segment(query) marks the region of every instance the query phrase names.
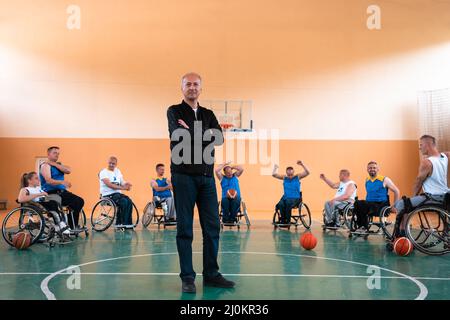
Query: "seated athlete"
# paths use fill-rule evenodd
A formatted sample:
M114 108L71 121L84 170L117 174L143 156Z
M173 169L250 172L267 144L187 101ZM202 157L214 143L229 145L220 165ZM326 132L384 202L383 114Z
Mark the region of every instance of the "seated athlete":
M132 184L125 181L121 172L117 167L118 158L111 156L108 161L108 167L101 170L99 174L100 192L101 196L110 198L117 205L118 209L116 220L116 227L130 229L134 228L132 221L132 214L133 208L132 201L129 197L122 193L123 190L130 191Z
M172 184L170 178L164 178L165 168L164 164L160 163L156 165L156 171L157 177L151 180L151 186L153 190L153 201L157 202L165 201L167 205L167 211L165 214L165 220L169 222L176 222L176 213L174 199L172 195Z
M84 200L80 197L66 190L71 187L71 183L65 179L65 175L71 173L71 168L58 162L60 151L59 147L53 146L47 149L47 155L48 159L40 165L40 180L42 189L50 195L57 194L61 199L61 206L67 206L72 210L74 223L70 217L68 221L70 229L78 228L79 215L84 205Z
M400 192L399 190L390 178L378 174L379 170L378 164L374 161L370 161L367 166L367 171L369 175L366 179L365 186L367 195L365 200L357 200L354 205L354 210L353 210L357 217L357 224L359 229L363 232L369 230L368 224L369 222L368 215L378 214L383 207L390 206L389 195L389 190L394 193L394 203L400 199ZM396 209L392 207L391 212L395 213Z
M281 219L279 224L290 224L292 208L299 205L302 200L301 185L300 180L308 176L311 173L301 160L297 161L297 165L299 165L305 170L301 173L297 174L296 175L293 167L286 167L286 175L281 175L277 173L279 166L275 164L273 171L272 176L277 179L283 180L283 187L284 193L282 197L276 206L276 209L280 211Z
M357 189L355 182L350 179L350 172L346 169L341 169L339 176L339 182L334 182L327 178L324 174L320 174L320 178L333 189L337 189L336 193L333 199L325 202L324 209L325 210L324 217L324 222L325 227L329 227L333 228L340 227L339 223L338 214L338 209L342 209L348 204L354 202L356 197Z
M239 211L241 203L241 196L238 178L241 176L244 170L241 166L230 166L231 162L228 162L219 166L215 169L215 173L221 184L222 192L222 198L221 202L222 212L222 217L223 223L232 223L236 221L236 216ZM234 194L228 192L232 189L237 192Z
M448 167L450 152L439 152L437 147L436 140L433 136L427 135L423 135L419 140L419 148L421 153L424 157L420 162L418 175L413 187L413 198L404 198L395 203L395 207L398 213L394 233L394 237L405 236L405 228L404 223L407 217L407 214L417 207L424 204L437 204L442 205L446 194L450 192L447 182Z
M58 202L51 200L47 198L48 194L40 187L39 175L35 172L32 172L23 174L21 181L21 188L18 197L18 202L21 203L34 202L38 203L48 211L49 215L53 218L55 225L55 232L61 232L66 235L70 235L70 229L63 220L62 222L62 217L59 208Z

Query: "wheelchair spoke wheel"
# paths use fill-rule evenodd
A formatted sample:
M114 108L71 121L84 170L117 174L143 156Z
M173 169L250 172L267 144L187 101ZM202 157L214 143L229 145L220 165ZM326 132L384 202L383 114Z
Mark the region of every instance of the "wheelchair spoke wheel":
M273 221L272 224L274 225L274 229L278 228L277 227L277 223L278 225L281 221L281 216L278 210L274 213L273 217Z
M441 255L450 252L449 223L449 216L443 209L431 206L418 208L409 214L406 223L406 234L416 249L428 255Z
M144 209L143 215L142 218L142 224L146 229L153 220L155 215L155 206L154 202L149 202Z
M302 202L298 209L299 211L299 215L302 223L305 228L309 229L311 226L312 221L311 217L311 213L308 206L304 203Z
M9 213L7 215L3 221L2 226L2 234L4 239L9 245L13 246L13 239L14 235L20 232L26 232L30 234L31 238L31 244L35 243L38 240L42 233L44 228L44 218L42 214L37 210L33 208L29 207L21 207L13 210Z
M86 226L87 220L86 215L84 209L82 209L80 213L79 222L80 229L81 228L85 228Z
M93 230L98 231L103 231L109 228L114 221L116 214L116 207L113 201L107 198L103 198L94 207L91 216L91 223Z
M132 206L133 204L132 215L132 220L135 221L134 226L137 226L139 222L140 217L138 208L136 206L133 201Z
M245 202L242 201L241 203L242 207L242 213L244 217L246 222L247 228L250 227L251 223L250 225L250 220L248 216L247 209Z
M344 209L342 217L343 217L343 223L340 224L346 227L346 228L350 230L351 228L352 219L353 215L353 204L348 204Z
M384 207L380 212L379 218L380 224L380 226L386 238L391 240L393 237L394 230L396 218L396 215L391 212L389 207Z

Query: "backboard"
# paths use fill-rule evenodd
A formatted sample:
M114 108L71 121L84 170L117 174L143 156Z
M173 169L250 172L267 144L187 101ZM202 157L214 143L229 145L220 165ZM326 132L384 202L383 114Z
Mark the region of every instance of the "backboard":
M218 120L224 131L239 132L249 132L253 130L252 107L252 100L201 100L201 105L205 107L213 110Z

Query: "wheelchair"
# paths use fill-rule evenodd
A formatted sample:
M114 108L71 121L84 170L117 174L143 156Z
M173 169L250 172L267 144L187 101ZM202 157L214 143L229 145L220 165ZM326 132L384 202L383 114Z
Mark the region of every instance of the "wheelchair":
M366 241L370 235L379 235L384 236L387 240L391 240L393 236L393 232L395 224L396 215L391 212L391 205L385 205L377 210L377 212L369 212L368 219L368 229L363 232L357 230L358 226L357 216L355 212L352 213L349 226L349 238L356 237L363 237Z
M290 223L286 224L280 222L281 220L281 214L276 207L273 217L273 222L272 222L275 231L278 228L287 228L289 231L291 226L295 226L296 230L301 223L306 229L310 229L312 221L311 217L311 213L309 208L306 203L300 200L300 203L292 208L291 212L291 216Z
M162 224L164 229L168 226L176 226L178 222L174 221L170 221L166 219L167 211L168 210L166 201L164 198L163 200L151 201L145 206L143 214L142 223L145 229L151 224L156 224L158 227L158 230Z
M450 236L449 232L450 226L450 193L447 193L445 197L443 205L435 204L428 204L424 203L414 208L411 212L407 214L405 230L406 236L417 250L428 255L442 255L450 252ZM388 249L392 250L392 243L388 243Z
M248 214L247 208L245 203L241 198L241 203L234 222L223 222L223 214L221 205L221 201L220 200L218 204L219 212L220 226L223 231L224 226L225 227L229 227L230 229L235 226L239 229L240 229L241 225L246 225L247 229L249 229L251 224L250 221Z
M109 197L104 197L100 196L100 200L95 204L92 210L91 217L91 224L92 230L99 232L103 232L109 228L117 218L118 208L114 201ZM132 226L134 228L138 225L140 216L139 217L139 212L133 201L132 204L132 218L135 217L136 221ZM121 225L115 225L114 227L116 231L124 231L127 226Z
M36 202L30 202L22 204L8 213L4 219L2 225L2 235L5 241L11 246L13 246L13 239L14 235L20 232L27 232L31 238L31 245L38 243L44 243L51 247L57 244L66 244L72 242L79 234L84 232L86 237L90 234L85 226L86 217L83 209L80 213L79 223L76 229L72 229L70 235L65 235L61 232L56 230L55 226L55 222L52 216L43 206ZM65 206L60 206L60 211L63 221L67 224L70 217L74 223L73 213L71 209Z
M336 208L335 211L338 211L338 219L337 224L339 225L335 227L327 226L326 227L325 214L325 210L323 210L323 223L322 228L324 232L327 230L337 230L340 228L345 228L350 229L350 222L353 215L354 204L350 202L346 204L344 208Z

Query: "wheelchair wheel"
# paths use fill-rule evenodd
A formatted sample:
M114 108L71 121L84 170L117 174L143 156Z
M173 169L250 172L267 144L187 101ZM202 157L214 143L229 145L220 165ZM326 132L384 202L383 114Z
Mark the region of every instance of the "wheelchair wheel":
M273 222L272 224L274 225L274 229L278 228L277 227L277 224L280 223L281 219L281 216L278 210L276 211L275 212L273 218Z
M134 224L135 228L138 225L140 217L138 208L136 206L133 201L132 203L133 207L132 212L132 219L136 221Z
M430 255L442 255L450 252L449 220L450 216L448 212L436 206L425 206L417 208L410 213L406 221L406 234L416 249L423 253Z
M248 218L247 208L245 202L242 201L241 203L242 209L242 213L244 217L246 222L247 228L249 228L251 224L250 223L249 216Z
M94 207L92 211L91 217L91 221L92 229L99 232L104 231L109 228L114 221L117 212L115 203L111 199L107 198L102 198Z
M87 218L84 210L83 208L80 213L79 222L79 224L80 228L84 229L88 229L86 227L87 222ZM88 235L88 233L86 230L86 235Z
M342 221L341 225L345 225L348 229L351 229L351 223L353 215L353 204L350 204L346 206L343 211Z
M390 212L390 207L384 207L380 212L379 218L380 224L380 226L384 234L387 239L392 240L394 231L396 216Z
M26 232L30 234L31 238L31 244L33 244L39 239L42 234L45 225L44 218L43 214L38 210L28 206L24 206L15 209L8 213L4 219L2 225L2 235L5 240L9 245L13 246L13 239L14 235L20 232Z
M298 209L299 211L299 216L301 221L303 225L306 229L310 229L312 220L311 217L311 213L309 208L306 204L302 202Z
M48 243L55 235L55 226L53 220L48 217L45 217L44 220L44 227L40 237L37 240L37 242L42 243Z
M149 202L145 207L143 212L142 221L142 225L146 228L148 227L153 220L155 215L155 206L154 202Z
M75 231L74 229L75 235L77 237L78 237L80 233L85 233L85 237L89 235L88 229L86 225L87 221L86 215L84 209L82 209L79 216L78 223L78 229L77 227Z

